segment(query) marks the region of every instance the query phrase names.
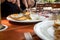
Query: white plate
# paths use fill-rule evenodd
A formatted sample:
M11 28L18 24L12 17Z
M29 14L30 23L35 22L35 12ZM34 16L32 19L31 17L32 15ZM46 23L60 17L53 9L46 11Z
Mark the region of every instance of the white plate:
M54 27L53 26L49 27L47 30L48 33L50 34L51 36L54 37ZM51 31L52 31L52 32ZM51 33L50 33L51 32Z
M1 32L7 29L9 27L5 25L2 25L6 27L5 28L0 30L0 32Z
M39 23L34 26L34 31L38 36L44 40L54 40L54 28L53 27L54 21L47 20L46 22L46 20L44 21Z
M38 21L37 19L36 21L36 18L33 17L34 15L32 13L32 19L33 18L35 19L29 20L20 20L22 21L15 20L11 18L10 18L8 15L7 20L15 22L23 22L27 23L32 22L37 22L42 21L46 19L44 16L40 16ZM34 16L36 17L36 15Z

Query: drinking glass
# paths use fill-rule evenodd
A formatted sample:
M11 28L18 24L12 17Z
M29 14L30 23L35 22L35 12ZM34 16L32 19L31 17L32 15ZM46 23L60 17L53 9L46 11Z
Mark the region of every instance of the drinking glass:
M60 10L53 10L52 16L52 20L60 20Z

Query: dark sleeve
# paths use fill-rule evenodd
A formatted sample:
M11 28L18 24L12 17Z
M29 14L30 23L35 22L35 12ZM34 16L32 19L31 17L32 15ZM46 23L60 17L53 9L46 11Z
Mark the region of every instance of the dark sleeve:
M22 0L20 0L20 6L21 4L20 8L23 10L27 9L26 8L24 4L23 5Z
M14 13L19 13L20 11L17 5L10 3L6 1L5 2L1 4L1 15L3 16L7 16Z

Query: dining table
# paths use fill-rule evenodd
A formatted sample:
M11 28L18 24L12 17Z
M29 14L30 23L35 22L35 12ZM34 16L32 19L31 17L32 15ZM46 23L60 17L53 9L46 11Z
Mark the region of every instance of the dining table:
M34 25L37 23L23 23L13 22L6 19L6 17L2 17L1 20L1 24L8 26L9 27L5 30L0 32L0 40L26 40L25 35L24 37L24 33L28 33L27 32L31 33L33 40L43 40L37 36L34 31Z

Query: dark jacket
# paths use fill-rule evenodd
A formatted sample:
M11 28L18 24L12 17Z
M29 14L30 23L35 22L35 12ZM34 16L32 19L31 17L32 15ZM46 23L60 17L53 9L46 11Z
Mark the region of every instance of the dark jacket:
M5 1L5 2L1 4L1 16L4 17L5 17L11 14L16 13L20 13L20 10L18 6L14 4L13 4L10 2ZM22 1L20 1L22 11L23 10L26 8L24 4L23 5ZM35 4L34 7L36 4L35 2Z

